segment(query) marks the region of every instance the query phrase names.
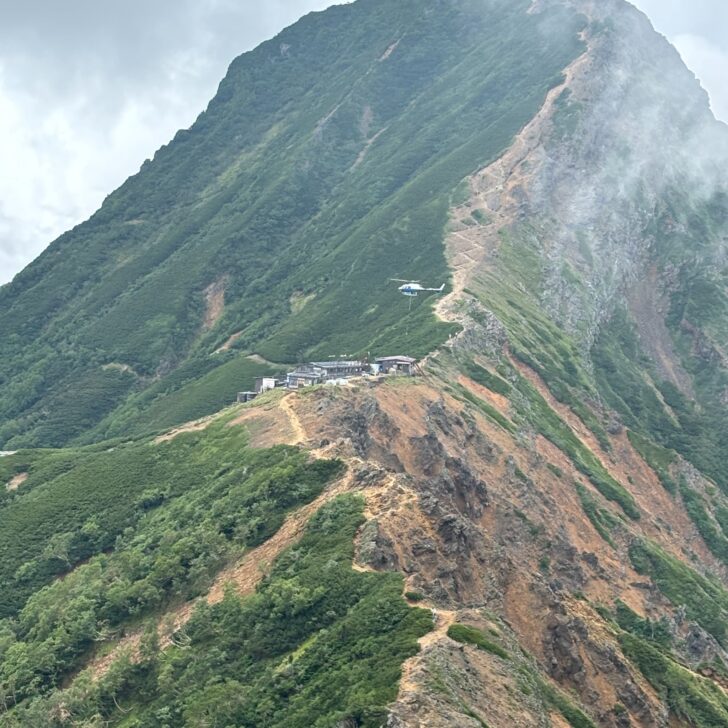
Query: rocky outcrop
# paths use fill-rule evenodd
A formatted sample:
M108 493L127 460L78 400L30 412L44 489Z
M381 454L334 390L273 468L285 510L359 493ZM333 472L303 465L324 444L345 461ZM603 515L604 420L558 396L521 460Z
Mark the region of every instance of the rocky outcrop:
M469 725L475 714L492 726L547 725L549 710L538 696L520 688L523 670L539 672L576 693L595 715L620 701L633 716L658 710L632 678L616 642L593 638L586 617L565 606L576 593L587 593L615 579L614 563L598 536L590 536L589 550L573 542L573 534L564 523L564 508L544 481L544 457L509 440L473 408L462 405L432 380L427 384L350 389L344 396L326 389L311 393L304 400L311 417L301 416L306 428L336 434L344 445L329 445L351 462L352 482L367 500L368 519L356 538L356 563L364 568L404 573L409 592L420 594L435 611L459 609L458 618L500 635L493 640L519 655L522 648L537 661L521 670L473 647L455 643L442 633L409 668L400 699L392 709L391 726L433 725ZM597 663L606 683L595 683L592 670ZM433 689L433 682L444 681L445 693ZM538 566L547 553L548 569ZM483 622L482 609L491 616Z

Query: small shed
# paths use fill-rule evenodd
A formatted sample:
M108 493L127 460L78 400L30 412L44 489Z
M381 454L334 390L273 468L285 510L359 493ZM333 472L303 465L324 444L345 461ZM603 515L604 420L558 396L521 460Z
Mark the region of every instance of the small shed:
M389 357L379 357L375 359L375 363L382 374L402 374L411 376L415 374L416 363L416 359L405 356L391 356Z
M297 389L303 387L310 386L322 383L326 379L321 371L316 371L305 369L298 369L295 371L291 372L286 375L286 387L290 389Z
M276 388L277 382L275 378L271 377L257 377L255 380L255 392L259 394L272 389Z
M245 403L249 402L253 400L258 396L258 392L248 391L243 392L239 392L237 396L237 403Z

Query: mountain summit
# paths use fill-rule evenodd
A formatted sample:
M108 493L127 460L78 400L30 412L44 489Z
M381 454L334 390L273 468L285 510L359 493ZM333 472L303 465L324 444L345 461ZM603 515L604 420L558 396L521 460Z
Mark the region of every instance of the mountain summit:
M233 63L206 111L105 201L93 218L64 235L0 292L0 449L0 476L7 484L0 503L0 686L0 725L238 726L275 727L728 726L728 256L728 128L713 118L706 95L673 48L624 0L360 0L311 15ZM229 406L256 376L277 376L297 363L394 355L418 357L417 377L358 378L343 385L269 391L248 404ZM391 278L445 289L406 299Z

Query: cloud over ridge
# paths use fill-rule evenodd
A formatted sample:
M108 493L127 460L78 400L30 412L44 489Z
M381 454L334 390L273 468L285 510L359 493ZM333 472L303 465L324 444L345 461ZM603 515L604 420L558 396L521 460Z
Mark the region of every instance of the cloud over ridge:
M264 6L245 0L128 0L124 3L100 3L96 0L25 0L21 3L0 2L0 181L0 284L5 283L58 235L88 217L104 199L178 130L189 126L211 98L230 61L311 10L322 10L331 0L267 0ZM723 81L728 70L728 5L722 0L635 0L635 4L649 14L659 31L667 34L712 95L714 113L728 121L728 92Z

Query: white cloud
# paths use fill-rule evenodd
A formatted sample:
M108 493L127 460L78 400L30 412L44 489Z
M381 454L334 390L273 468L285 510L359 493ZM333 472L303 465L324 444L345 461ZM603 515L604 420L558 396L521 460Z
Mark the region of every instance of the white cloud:
M676 46L687 66L694 72L710 95L713 112L720 119L728 123L728 85L725 80L728 76L728 3L724 0L629 0L648 15L656 29L665 35Z
M23 265L40 252L45 245L61 233L87 217L98 207L106 195L137 169L141 162L172 136L179 127L189 125L204 104L203 98L188 99L184 95L169 93L159 100L128 97L113 115L100 119L93 109L94 99L80 94L60 99L46 107L43 101L30 95L8 89L3 73L0 77L0 157L3 161L0 174L0 282L7 280Z
M688 67L694 72L708 92L711 98L711 105L714 113L719 119L728 122L728 86L725 81L728 76L728 49L722 48L701 36L690 34L678 34L671 39Z

